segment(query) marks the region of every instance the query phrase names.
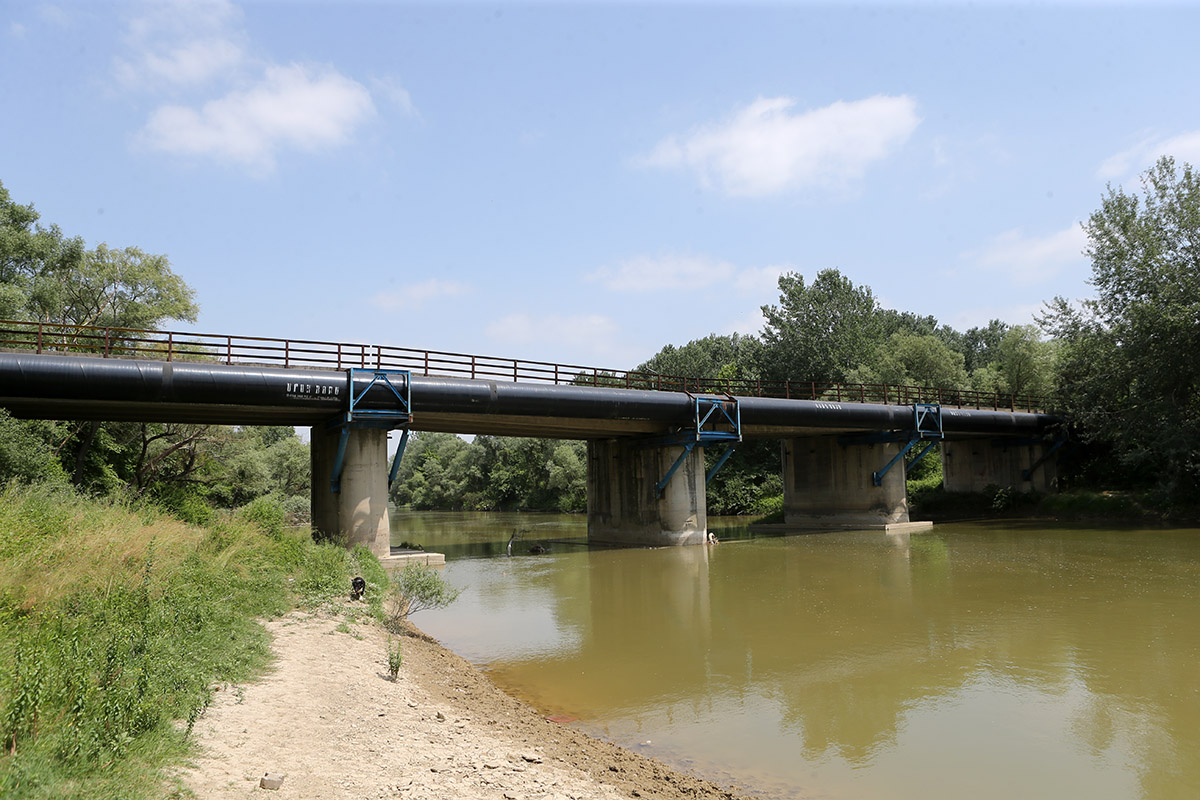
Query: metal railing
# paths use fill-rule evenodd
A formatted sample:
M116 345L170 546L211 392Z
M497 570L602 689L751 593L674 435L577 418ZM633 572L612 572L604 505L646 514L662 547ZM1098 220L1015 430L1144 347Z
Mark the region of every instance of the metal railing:
M362 368L407 370L416 375L683 392L842 402L896 404L932 403L952 407L1036 412L1044 407L1042 398L1035 396L886 384L834 383L788 380L709 379L620 370L389 346L172 331L158 331L78 325L0 320L0 348L36 351L40 353L84 354L110 358L136 358L171 361L203 361L227 364L281 365L285 367L336 369Z

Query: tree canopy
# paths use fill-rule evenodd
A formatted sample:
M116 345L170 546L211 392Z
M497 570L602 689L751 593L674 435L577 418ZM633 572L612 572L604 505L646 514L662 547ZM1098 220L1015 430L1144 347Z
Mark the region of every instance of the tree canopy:
M1188 163L1179 168L1171 157L1163 157L1141 177L1141 195L1110 187L1100 206L1084 225L1096 296L1075 306L1060 296L1048 304L1040 322L1060 341L1058 405L1070 416L1084 442L1105 442L1121 465L1175 498L1193 497L1200 484L1200 346L1200 177Z

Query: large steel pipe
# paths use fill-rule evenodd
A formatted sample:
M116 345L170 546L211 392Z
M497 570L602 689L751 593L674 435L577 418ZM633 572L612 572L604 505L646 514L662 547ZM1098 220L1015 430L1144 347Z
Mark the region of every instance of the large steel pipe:
M0 356L0 405L22 417L242 424L318 425L348 409L349 377L346 371L226 365L200 362L166 362L4 352ZM414 429L574 438L599 438L667 432L688 425L694 414L693 399L684 393L414 376L411 388ZM902 431L912 426L913 412L909 406L746 397L739 399L744 436L764 438L872 431ZM1050 415L1032 413L943 408L943 423L947 435L1038 435L1056 420ZM391 408L396 401L389 388L377 384L361 399L362 408ZM368 370L356 378L356 397L373 377Z

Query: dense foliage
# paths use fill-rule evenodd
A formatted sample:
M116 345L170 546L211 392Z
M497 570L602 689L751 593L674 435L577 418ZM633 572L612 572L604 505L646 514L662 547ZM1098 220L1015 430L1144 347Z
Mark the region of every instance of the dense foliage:
M420 432L412 436L390 494L395 505L416 509L580 511L586 509L586 445L582 442L545 439L480 436L469 442L450 434Z
M1099 480L1153 487L1171 502L1195 505L1200 483L1200 304L1200 176L1189 164L1179 168L1168 156L1143 175L1141 196L1113 187L1085 225L1097 296L1076 306L1059 297L1049 305L1042 321L1056 338L1061 350L1058 361L1059 404L1074 423L1076 433L1092 450L1093 462L1084 466Z

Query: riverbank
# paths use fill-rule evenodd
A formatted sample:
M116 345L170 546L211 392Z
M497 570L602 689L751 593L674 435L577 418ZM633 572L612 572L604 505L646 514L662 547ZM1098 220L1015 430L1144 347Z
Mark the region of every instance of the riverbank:
M374 623L347 624L344 617L294 612L266 623L276 661L260 681L220 688L193 733L204 754L179 779L199 798L277 797L310 800L321 798L515 800L542 798L642 798L728 800L746 797L544 718L533 709L503 693L474 667L413 627L401 638L404 659L397 681L387 679L386 633ZM258 784L266 772L286 774L279 792L265 793Z

